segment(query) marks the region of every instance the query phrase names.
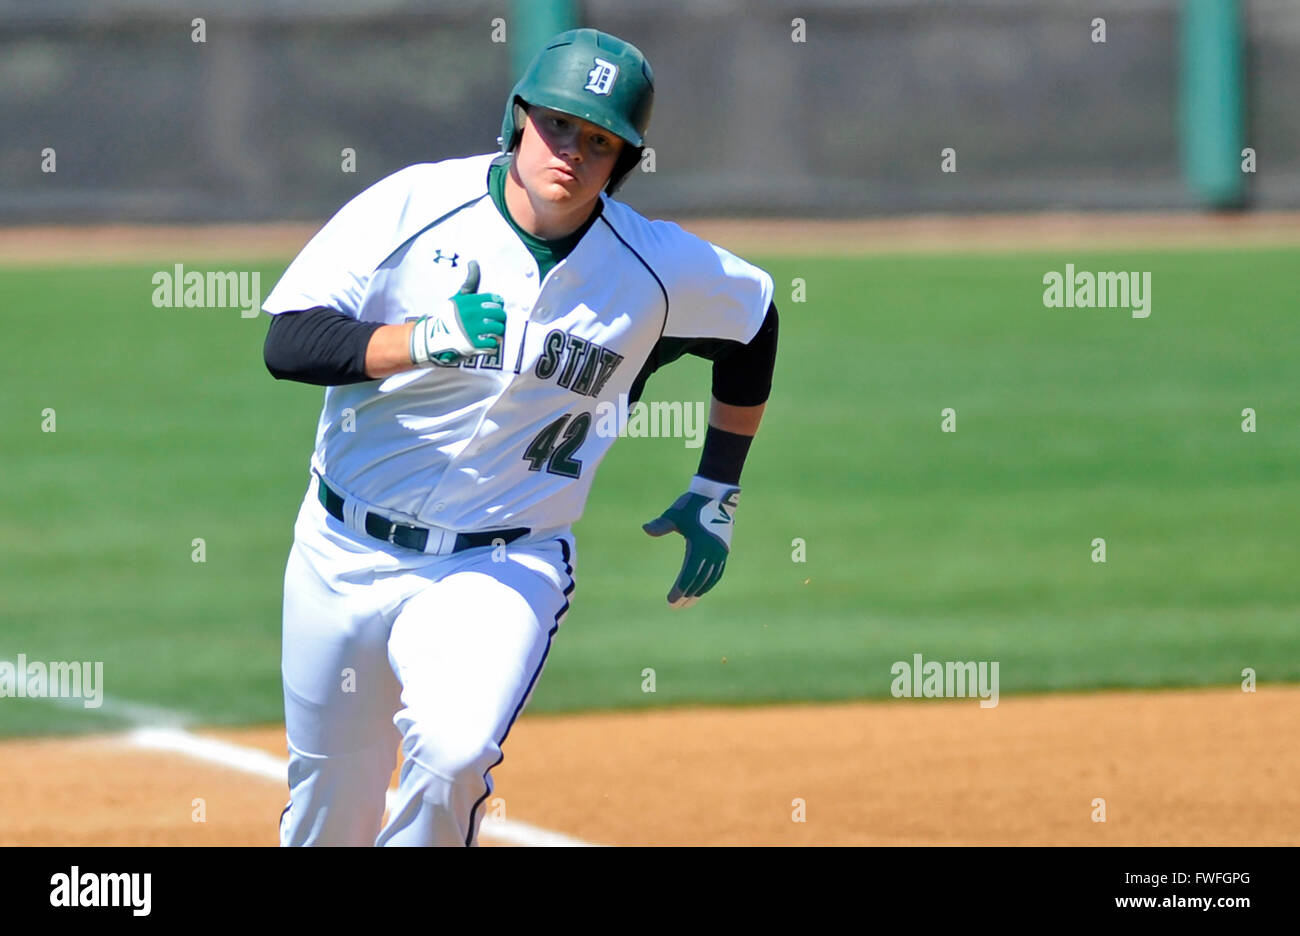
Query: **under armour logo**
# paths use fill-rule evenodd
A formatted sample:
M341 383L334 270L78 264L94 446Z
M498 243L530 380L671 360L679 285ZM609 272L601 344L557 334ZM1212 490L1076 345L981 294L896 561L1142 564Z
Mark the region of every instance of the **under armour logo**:
M443 254L442 250L438 248L437 253L433 259L433 262L439 263L445 260L448 261L453 268L458 266L459 253L455 253L448 256Z
M594 67L587 73L588 82L583 89L601 95L610 95L619 71L618 66L597 56L594 60Z

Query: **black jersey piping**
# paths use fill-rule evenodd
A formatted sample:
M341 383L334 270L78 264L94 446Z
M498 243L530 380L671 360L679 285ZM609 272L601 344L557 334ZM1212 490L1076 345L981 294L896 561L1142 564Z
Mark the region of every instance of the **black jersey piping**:
M624 239L602 211L599 220L604 222L615 236L638 260L646 269L655 280L663 294L665 305L664 315L659 335L661 340L667 325L669 310L669 299L667 291L662 281L647 261Z
M395 247L389 254L384 256L376 266L376 270L386 262L396 253L422 234L432 229L466 208L470 207L490 194L485 192L456 207L414 233Z

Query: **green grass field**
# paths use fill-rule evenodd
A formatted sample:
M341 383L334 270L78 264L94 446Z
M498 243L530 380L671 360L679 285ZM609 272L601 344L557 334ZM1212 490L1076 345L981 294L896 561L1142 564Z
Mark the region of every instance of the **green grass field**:
M670 613L663 599L680 561L679 540L651 540L638 528L680 493L699 455L674 439L622 439L605 462L578 532L578 589L531 710L887 697L893 660L999 660L1002 693L1236 683L1248 665L1263 682L1300 680L1300 325L1294 298L1295 249L983 256L891 256L831 259L752 257L775 275L783 325L776 387L745 475L734 553L721 585L687 613ZM280 721L279 621L283 568L304 487L321 390L272 381L260 361L266 319L242 319L237 310L155 309L150 302L153 266L0 270L0 309L9 353L0 380L0 659L103 660L109 696L183 711L212 724ZM1134 321L1125 310L1044 309L1042 275L1072 262L1086 270L1151 270L1152 317ZM0 735L111 727L109 714L0 699ZM708 399L708 364L689 359L654 377L647 399ZM282 261L260 264L264 294L283 270ZM957 410L957 433L940 432L942 408ZM790 301L791 278L807 280L807 302ZM1242 408L1258 412L1258 432L1241 432ZM1093 538L1105 537L1108 562L1091 562ZM656 669L657 693L641 692L643 668ZM193 538L206 540L206 563L191 562ZM41 432L44 408L56 410L57 432ZM791 561L794 539L806 541L806 563Z

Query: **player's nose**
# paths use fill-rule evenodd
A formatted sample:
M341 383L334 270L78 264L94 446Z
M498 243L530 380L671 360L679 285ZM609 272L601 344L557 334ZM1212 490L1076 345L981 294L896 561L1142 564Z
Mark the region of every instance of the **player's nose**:
M560 146L557 155L569 162L581 161L581 154L582 146L579 137L575 134L565 137Z
M560 150L561 155L574 160L582 159L587 142L583 133L580 128L571 128L562 140Z

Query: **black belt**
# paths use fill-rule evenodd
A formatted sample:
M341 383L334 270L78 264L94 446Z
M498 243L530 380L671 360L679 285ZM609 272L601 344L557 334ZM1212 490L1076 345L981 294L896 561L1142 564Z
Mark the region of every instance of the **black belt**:
M373 537L400 546L422 552L426 549L430 531L426 528L396 523L376 513L367 511L364 524L366 532ZM457 534L452 551L456 552L475 547L493 545L499 540L508 543L527 535L531 532L529 528L510 528L501 530ZM344 521L344 497L328 487L320 478L318 486L320 502L329 514L340 521Z

